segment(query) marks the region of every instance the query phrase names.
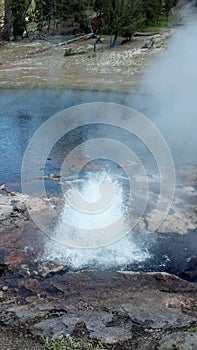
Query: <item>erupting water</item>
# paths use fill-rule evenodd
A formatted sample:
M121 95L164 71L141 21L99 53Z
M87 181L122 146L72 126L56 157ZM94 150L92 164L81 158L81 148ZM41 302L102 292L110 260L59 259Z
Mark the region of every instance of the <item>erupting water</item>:
M104 268L123 267L131 263L143 261L149 256L147 252L139 247L134 241L131 232L129 232L129 227L127 213L126 193L120 179L106 172L100 173L89 173L87 178L78 181L78 185L83 205L81 207L79 196L77 192L76 185L71 187L67 193L64 206L58 223L55 230L53 240L47 243L45 258L52 260L57 259L74 269L87 268ZM105 235L104 240L101 235ZM108 242L108 244L103 244L103 242ZM97 205L95 210L95 202Z

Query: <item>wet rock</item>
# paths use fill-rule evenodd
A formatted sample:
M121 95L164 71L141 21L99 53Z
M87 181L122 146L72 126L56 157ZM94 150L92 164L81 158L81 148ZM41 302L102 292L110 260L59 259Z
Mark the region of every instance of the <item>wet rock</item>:
M29 214L36 215L43 216L43 221L45 214L50 226L50 224L54 225L55 223L50 222L50 215L46 216L52 208L59 212L63 204L61 199L57 197L47 198L39 194L35 196L30 196L15 192L13 197L13 193L3 191L4 195L0 193L0 225L8 227L13 224L19 227L27 220L29 220ZM159 228L157 232L164 233L177 233L182 234L188 232L188 230L196 230L197 224L195 209L195 201L196 191L194 187L184 186L184 183L180 183L180 188L176 191L175 198L170 211L168 215ZM151 232L155 227L154 222L151 222L152 213L156 213L156 217L163 217L163 213L155 210L155 201L157 197L157 190L154 188L155 184L150 194L152 201L150 207L145 216L140 219L138 226L141 229L146 229ZM61 177L57 174L53 173L43 176L46 178L56 181ZM130 208L128 205L128 214L132 213L132 203ZM139 178L139 182L144 180ZM157 183L156 179L155 183Z
M171 208L171 211L167 216L160 226L157 231L160 233L168 233L172 232L173 233L184 234L188 232L189 230L193 231L197 228L197 224L196 215L194 211L194 208L188 208L188 210L186 210L180 209L177 205L176 209L175 207ZM148 222L146 227L149 232L154 232L155 222L148 219L154 214L152 212L151 215L144 219ZM163 212L157 211L157 213L154 209L154 213L156 214L156 218L162 218L163 214Z
M53 174L53 173L49 175L49 178L55 181L59 180L60 179L60 175L56 174Z
M5 190L5 184L1 184L3 185L0 185L0 189L1 191Z
M5 260L6 265L7 265L9 270L14 270L19 268L23 263L25 259L25 254L24 252L20 250L21 251L14 251L9 254L11 255L7 255L4 260Z
M48 277L54 274L60 273L64 273L64 272L68 271L68 267L64 265L57 261L44 261L38 264L37 271L38 275L44 278Z
M195 281L193 282L197 281L197 257L193 257L189 259L188 262L186 269L182 271L179 275L182 278L192 282Z
M0 277L8 272L8 265L4 263L0 263Z

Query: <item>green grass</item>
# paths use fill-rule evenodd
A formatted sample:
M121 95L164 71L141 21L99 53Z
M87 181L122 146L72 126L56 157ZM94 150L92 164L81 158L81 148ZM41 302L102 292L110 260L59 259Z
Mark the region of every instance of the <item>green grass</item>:
M69 349L69 347L66 347L65 342L64 344L63 340L54 340L50 341L46 340L43 350L62 350ZM70 349L72 349L71 347Z
M102 350L107 349L105 345L105 347L100 343L97 342L97 343L92 340L78 339L74 339L71 337L66 338L68 339L62 340L64 339L45 340L45 342L43 350L89 350Z
M73 56L76 55L76 51L75 53L72 48L68 48L70 49L66 49L64 55L65 57L69 56Z
M192 328L188 328L187 331L191 333L197 332L197 327L190 327Z

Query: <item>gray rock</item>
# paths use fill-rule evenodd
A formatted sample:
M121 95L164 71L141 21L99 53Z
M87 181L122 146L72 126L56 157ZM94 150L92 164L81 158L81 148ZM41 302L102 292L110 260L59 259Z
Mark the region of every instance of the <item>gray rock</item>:
M159 342L159 344L157 348L155 349L160 350L196 350L197 348L197 333L181 332L176 332L178 333L167 334L169 335L164 335Z
M52 338L58 338L61 336L67 336L68 334L72 336L82 337L86 337L95 338L105 343L113 344L119 341L126 341L132 338L132 323L130 319L125 322L121 322L114 324L110 322L113 320L113 316L111 313L102 311L88 311L84 312L74 312L58 318L50 318L41 322L37 323L30 328L31 334L34 336L39 336L40 333L45 337Z
M175 349L196 350L193 344L193 338L196 343L196 334L184 331L197 324L197 305L196 300L197 284L189 283L169 274L161 273L96 272L90 271L74 273L61 271L61 265L57 261L55 266L50 262L43 262L40 267L40 272L47 278L40 278L41 275L31 276L26 275L15 276L8 280L9 276L4 276L2 287L9 284L9 304L5 294L0 307L0 323L4 330L20 329L24 334L28 332L34 337L40 338L40 335L49 339L70 336L95 339L111 346L109 348L129 350L162 350ZM179 343L179 334L182 339Z

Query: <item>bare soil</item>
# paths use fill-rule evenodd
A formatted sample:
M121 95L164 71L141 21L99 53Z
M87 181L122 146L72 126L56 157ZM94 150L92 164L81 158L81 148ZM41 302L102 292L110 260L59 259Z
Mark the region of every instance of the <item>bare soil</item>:
M0 87L71 87L97 89L135 90L138 88L140 79L145 69L159 52L165 49L169 38L175 29L164 29L160 34L155 36L155 45L153 50L142 49L143 45L149 42L150 37L141 37L135 38L130 42L123 45L118 44L115 48L109 49L109 37L102 37L102 44L98 45L97 53L95 56L93 50L95 39L80 41L67 45L55 45L45 40L36 41L32 41L25 39L18 42L11 42L6 44L0 48ZM85 53L73 56L64 57L64 51L69 48L76 52L80 52L85 51ZM45 51L41 52L42 49L46 49Z

